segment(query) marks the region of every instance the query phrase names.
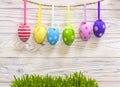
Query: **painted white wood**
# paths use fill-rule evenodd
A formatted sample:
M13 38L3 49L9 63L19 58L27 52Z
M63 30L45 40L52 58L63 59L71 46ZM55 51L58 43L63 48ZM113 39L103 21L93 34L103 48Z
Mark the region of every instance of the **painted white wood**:
M71 73L78 71L82 71L86 76L91 77L95 79L97 79L98 82L116 82L120 82L120 58L103 58L105 59L99 58L0 58L0 82L9 82L13 79L13 75L20 76L22 76L24 74L37 74L44 75L48 73L48 74L53 75L64 75L66 73L70 74Z
M69 74L81 70L86 76L91 77L97 80L99 84L99 87L120 87L120 32L120 7L119 5L120 1L118 0L110 1L112 0L106 0L100 4L102 5L101 15L102 19L107 23L107 28L106 33L103 37L99 39L92 35L91 39L87 42L82 41L79 37L78 30L80 23L83 19L83 7L72 7L71 10L71 22L73 26L74 24L76 34L75 41L72 46L68 47L69 46L64 45L61 36L59 42L54 46L49 45L46 39L43 45L36 44L35 42L34 42L32 33L30 38L28 42L27 43L23 43L18 39L17 34L17 28L19 24L23 22L23 1L21 0L1 0L0 3L0 87L10 87L10 83L13 79L13 75L20 76L24 74L34 74L34 73L43 75L49 73L47 74L56 75L64 75L62 74L67 73ZM66 8L62 8L56 7L55 10L55 25L60 29L60 33L62 33L63 28L65 27L67 23L66 24L67 18L66 20L67 13ZM37 6L29 3L27 3L27 20L28 23L31 27L31 32L33 32L35 25L37 21ZM88 10L87 11L87 20L92 26L97 17L97 4L93 4L95 5L91 5L87 6ZM42 19L47 28L50 26L51 18L51 9L52 8L43 6L43 17ZM42 1L46 3L44 0L42 0Z

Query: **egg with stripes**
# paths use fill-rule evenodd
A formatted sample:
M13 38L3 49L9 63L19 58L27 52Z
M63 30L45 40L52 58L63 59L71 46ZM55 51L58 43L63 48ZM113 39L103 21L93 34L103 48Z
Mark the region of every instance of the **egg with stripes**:
M58 42L59 38L59 29L55 28L52 28L52 27L48 29L47 34L47 38L48 42L52 45L54 45Z
M18 27L18 37L19 37L21 41L26 42L29 38L31 33L30 28L30 26L22 24Z

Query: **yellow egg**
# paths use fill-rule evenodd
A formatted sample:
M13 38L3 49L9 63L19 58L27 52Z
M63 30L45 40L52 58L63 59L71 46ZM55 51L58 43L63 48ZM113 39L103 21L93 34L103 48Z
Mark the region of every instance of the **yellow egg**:
M40 44L44 42L46 35L46 29L44 25L36 25L35 29L34 30L34 40L38 43Z

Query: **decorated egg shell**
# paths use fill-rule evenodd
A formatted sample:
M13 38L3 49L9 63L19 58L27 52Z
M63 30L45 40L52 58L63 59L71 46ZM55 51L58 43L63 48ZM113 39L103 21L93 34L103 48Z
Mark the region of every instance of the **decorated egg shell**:
M96 20L98 21L95 21L93 28L94 35L99 38L102 37L106 29L106 27L105 23L101 20Z
M72 26L67 26L69 27L65 27L63 31L62 36L64 43L69 46L72 44L75 38L75 34L74 29Z
M34 39L37 43L42 44L44 42L46 35L46 30L45 26L41 24L42 25L36 25L35 29L34 30Z
M84 22L82 22L80 26L80 30L79 28L80 32L80 36L82 40L86 41L90 39L92 32L92 28L88 23Z
M19 37L21 41L26 42L29 38L31 33L30 30L30 26L29 26L22 24L18 27L18 37Z
M47 32L47 38L48 42L52 45L54 45L58 42L59 38L59 30L56 28L49 28Z

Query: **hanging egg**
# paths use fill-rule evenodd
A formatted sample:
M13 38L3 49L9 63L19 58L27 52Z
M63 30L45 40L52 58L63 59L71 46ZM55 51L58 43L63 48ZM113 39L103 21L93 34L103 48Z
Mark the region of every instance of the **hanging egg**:
M85 41L89 40L91 36L92 32L92 27L88 24L86 22L82 22L79 30L81 39Z
M54 45L58 42L59 38L59 30L56 28L49 28L47 32L47 38L48 42L52 45Z
M105 23L101 20L96 20L98 21L95 21L93 28L94 35L99 38L102 37L106 29L106 27Z
M31 33L30 30L30 26L29 26L22 24L18 27L18 35L21 41L26 42L29 38Z
M45 26L41 24L40 26L39 24L37 25L36 26L34 30L34 38L37 43L42 44L45 39L46 35L46 30Z
M65 27L63 31L62 36L64 43L69 46L72 44L75 38L75 34L74 29L72 26L67 26L69 27Z

